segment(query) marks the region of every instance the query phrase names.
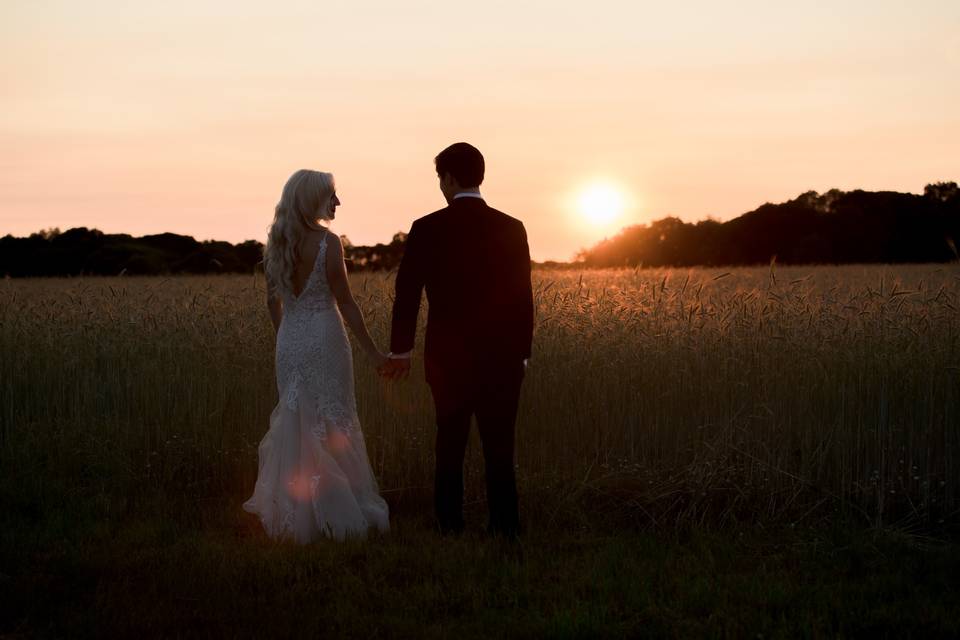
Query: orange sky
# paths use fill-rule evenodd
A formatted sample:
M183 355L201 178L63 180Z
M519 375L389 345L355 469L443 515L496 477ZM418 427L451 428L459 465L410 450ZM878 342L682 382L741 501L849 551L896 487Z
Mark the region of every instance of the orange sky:
M195 2L43 1L0 4L0 234L24 235L45 227L86 226L138 235L167 231L232 241L263 239L285 179L300 166L334 172L343 204L334 228L358 244L384 241L442 203L431 160L448 143L465 139L483 150L489 168L483 190L490 203L524 220L534 259L565 259L624 225L674 215L689 220L732 217L768 201L781 202L807 190L866 188L919 192L927 182L960 179L960 3L954 1L798 3L659 3L597 1L585 4L492 1L467 12L461 2ZM595 225L575 209L579 191L596 178L621 185L628 208L609 225Z

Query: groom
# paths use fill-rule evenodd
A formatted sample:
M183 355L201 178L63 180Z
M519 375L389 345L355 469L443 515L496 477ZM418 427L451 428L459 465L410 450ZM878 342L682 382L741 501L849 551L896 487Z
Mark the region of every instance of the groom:
M434 159L440 188L449 206L413 222L397 277L393 310L390 359L381 372L391 380L408 376L423 288L429 302L425 344L425 373L435 402L437 427L435 481L435 509L440 530L446 534L463 531L463 462L472 416L476 416L485 462L490 533L514 537L520 532L514 462L514 433L520 390L532 343L533 313L529 248L523 223L487 205L479 190L486 169L481 151L462 141L446 148Z

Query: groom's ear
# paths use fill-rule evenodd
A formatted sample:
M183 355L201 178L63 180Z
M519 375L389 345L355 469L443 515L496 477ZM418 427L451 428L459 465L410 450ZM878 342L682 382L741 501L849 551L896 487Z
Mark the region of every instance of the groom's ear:
M441 178L441 185L446 188L455 191L460 189L459 183L453 175L449 172L445 172Z

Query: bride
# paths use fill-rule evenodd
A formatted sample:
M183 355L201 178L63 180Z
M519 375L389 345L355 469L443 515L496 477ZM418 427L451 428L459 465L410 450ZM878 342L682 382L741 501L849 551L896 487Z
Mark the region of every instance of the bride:
M333 219L339 203L332 174L300 169L287 180L268 237L264 260L267 283L267 303L276 333L276 375L279 401L271 416L269 429L259 445L259 472L253 495L242 508L258 516L270 538L289 538L303 544L325 535L339 540L349 536L364 536L369 529L389 530L388 507L380 495L369 462L355 404L352 353L343 323L345 319L374 367L381 367L387 359L372 342L361 312L349 289L341 240L317 221Z

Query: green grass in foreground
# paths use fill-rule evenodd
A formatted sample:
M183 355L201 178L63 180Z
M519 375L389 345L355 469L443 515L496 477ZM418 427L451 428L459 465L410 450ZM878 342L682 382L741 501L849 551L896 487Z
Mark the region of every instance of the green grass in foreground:
M769 531L757 528L688 534L649 533L599 526L584 528L557 521L545 528L535 510L521 545L511 545L473 533L457 539L437 537L421 509L396 514L390 535L345 543L322 542L305 547L267 541L252 518L237 512L238 505L211 505L214 517L198 523L171 516L115 518L96 517L88 506L63 504L48 512L15 512L0 530L0 634L15 637L425 637L747 637L947 637L960 635L960 551L956 544L848 526Z

